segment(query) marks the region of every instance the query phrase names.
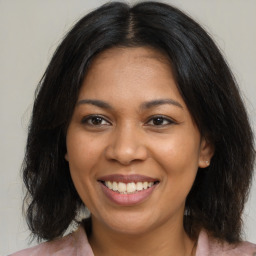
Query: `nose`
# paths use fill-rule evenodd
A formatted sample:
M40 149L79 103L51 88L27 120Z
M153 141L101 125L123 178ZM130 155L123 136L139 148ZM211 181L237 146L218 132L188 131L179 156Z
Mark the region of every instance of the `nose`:
M140 128L133 127L129 125L117 129L111 134L111 138L109 144L106 149L106 158L109 160L113 160L118 162L123 165L128 165L135 161L143 161L147 159L148 153L147 148L145 144L143 136L141 131L138 131Z

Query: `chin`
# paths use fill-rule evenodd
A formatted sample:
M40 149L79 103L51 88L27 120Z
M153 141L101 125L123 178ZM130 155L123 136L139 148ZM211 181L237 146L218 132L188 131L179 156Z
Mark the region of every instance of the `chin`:
M140 235L152 229L154 229L154 223L158 223L156 219L152 218L152 214L150 213L146 215L140 212L138 213L129 213L125 212L114 215L113 215L108 218L104 218L104 220L102 220L108 228L115 232L122 234L131 235Z

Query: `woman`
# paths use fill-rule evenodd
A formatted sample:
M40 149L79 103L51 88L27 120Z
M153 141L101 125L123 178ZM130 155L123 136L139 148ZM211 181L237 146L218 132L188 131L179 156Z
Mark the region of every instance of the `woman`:
M28 139L23 171L29 202L27 213L28 225L36 238L50 241L32 248L24 250L13 255L194 255L253 255L256 251L256 246L247 242L241 242L241 216L253 173L254 153L253 136L239 92L231 72L213 41L197 23L175 8L161 3L145 2L132 6L115 2L103 6L81 19L67 35L56 51L39 86L34 106ZM62 238L70 223L77 218L84 205L90 210L90 217L82 221L76 231Z

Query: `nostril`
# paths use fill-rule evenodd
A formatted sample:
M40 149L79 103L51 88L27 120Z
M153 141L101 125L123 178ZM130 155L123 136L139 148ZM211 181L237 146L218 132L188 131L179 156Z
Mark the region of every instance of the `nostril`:
M105 151L105 155L108 160L114 160L122 164L123 165L128 165L135 161L142 161L147 159L148 155L147 149L146 149L145 145L142 145L139 140L130 136L125 135L125 133L122 133L122 136L120 136L109 145L107 147Z

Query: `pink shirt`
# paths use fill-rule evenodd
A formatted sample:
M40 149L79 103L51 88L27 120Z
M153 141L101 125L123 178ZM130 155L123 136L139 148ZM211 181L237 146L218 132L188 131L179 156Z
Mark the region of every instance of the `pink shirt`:
M59 239L50 242L46 242L36 246L14 253L9 256L73 256L94 256L93 252L88 242L88 240L83 228L79 226L78 230L69 235ZM256 256L256 245L248 242L242 242L236 246L227 244L220 245L215 239L209 237L205 231L201 231L199 236L196 254L196 256Z

